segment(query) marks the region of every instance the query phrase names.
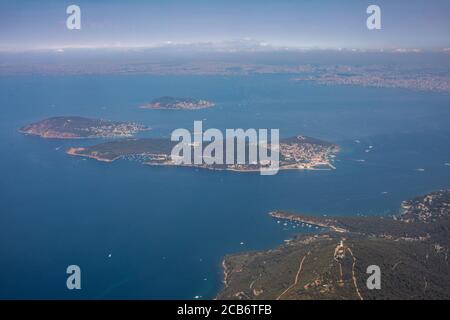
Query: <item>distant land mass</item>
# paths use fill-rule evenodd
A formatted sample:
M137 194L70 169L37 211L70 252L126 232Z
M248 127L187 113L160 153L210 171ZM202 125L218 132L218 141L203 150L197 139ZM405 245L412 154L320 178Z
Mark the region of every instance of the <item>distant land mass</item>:
M168 96L164 96L153 100L153 101L140 107L143 109L156 109L179 110L195 110L209 108L215 105L213 102L205 100L201 100L190 98L181 98Z
M149 128L141 124L126 122L112 121L100 119L93 119L75 116L63 116L59 117L52 117L25 126L18 130L25 134L39 136L43 138L64 139L91 138L114 137L130 137L141 131L149 130Z
M302 235L290 240L278 248L262 252L246 252L228 256L223 260L224 276L224 287L218 295L219 299L352 299L360 300L369 299L450 299L450 272L448 257L450 242L450 190L441 190L404 202L398 216L343 217L309 216L277 211L268 213L279 222L301 224L305 226L325 228L323 232L313 235ZM369 290L366 284L368 278L367 267L372 265L379 266L381 271L381 289Z
M92 146L80 148L71 148L66 152L71 155L81 156L95 159L100 161L111 162L121 158L130 158L139 160L143 163L149 165L176 165L171 156L171 152L173 148L178 142L174 142L167 139L144 138L146 139L130 139L106 142ZM280 170L293 169L308 169L312 170L327 169L334 169L333 160L335 156L339 151L339 146L334 144L317 139L299 135L291 138L281 139L279 144L280 152L279 166ZM238 165L236 160L233 164L204 164L180 165L202 168L220 170L243 171L258 171L265 166L258 163L249 163L246 157L246 162ZM224 140L224 154L226 153L226 144ZM248 142L246 145L247 156L249 147Z
M170 75L232 76L265 75L289 75L294 81L311 82L321 85L338 85L380 88L398 88L417 91L450 93L449 49L440 52L431 53L396 50L382 52L356 52L352 49L337 51L331 50L327 52L322 50L306 52L289 51L255 52L243 54L242 52L229 53L229 58L218 52L197 55L191 59L179 59L174 64L172 53L166 56L148 51L146 57L142 60L141 52L128 52L129 59L124 60L122 56L109 52L106 60L104 51L95 54L88 63L74 56L67 56L67 60L57 62L50 53L48 59L18 59L15 55L3 54L0 66L0 74L5 75L31 74L66 75L120 74ZM371 58L367 60L369 54Z

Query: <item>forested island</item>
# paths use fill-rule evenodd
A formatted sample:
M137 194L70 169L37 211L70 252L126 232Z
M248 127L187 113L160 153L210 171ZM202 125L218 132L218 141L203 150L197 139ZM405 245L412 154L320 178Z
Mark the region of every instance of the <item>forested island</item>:
M19 131L25 134L38 136L43 138L62 139L93 138L118 137L130 137L141 131L149 130L149 128L141 124L130 122L104 120L102 119L94 119L75 116L62 116L60 117L51 117L25 126L19 129Z
M450 190L441 190L404 202L399 215L393 217L383 216L359 217L320 217L295 214L279 211L269 213L274 219L300 225L324 228L322 232L298 236L275 249L259 252L246 252L228 256L223 260L224 276L224 286L218 296L219 299L409 299L450 299L450 271L448 260L450 241ZM367 268L374 265L379 266L381 273L381 288L369 290L366 283L369 276Z
M212 101L202 100L191 98L182 98L167 96L166 96L155 99L149 103L141 106L142 109L156 109L179 110L195 110L209 108L215 105Z

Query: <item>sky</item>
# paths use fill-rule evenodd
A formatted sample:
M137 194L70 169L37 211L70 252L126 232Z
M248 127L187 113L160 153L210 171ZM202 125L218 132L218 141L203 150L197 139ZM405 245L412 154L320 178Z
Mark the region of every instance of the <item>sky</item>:
M125 1L113 0L0 0L0 51L70 48L98 47L146 47L170 45L195 45L201 43L210 43L226 47L252 46L267 47L324 48L393 49L397 48L438 50L450 47L450 0L270 0L129 0ZM368 30L366 26L366 9L371 3L381 7L382 30ZM67 30L66 25L66 7L74 3L81 7L81 30Z

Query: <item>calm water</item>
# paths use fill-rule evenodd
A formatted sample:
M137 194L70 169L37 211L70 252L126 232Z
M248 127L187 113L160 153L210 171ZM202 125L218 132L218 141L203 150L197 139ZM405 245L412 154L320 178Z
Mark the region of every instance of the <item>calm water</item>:
M212 77L101 76L19 76L0 78L0 102L2 114L0 118L0 298L173 298L214 297L221 285L221 260L225 254L275 246L295 233L308 231L278 224L266 215L269 210L282 209L315 214L366 215L395 213L403 199L449 186L450 170L450 95L401 90L319 86L291 82L286 76ZM280 128L281 135L285 137L300 133L340 143L343 149L336 162L338 171L282 172L275 176L204 171L181 168L161 168L147 167L135 162L120 161L110 164L70 157L64 154L64 148L97 142L44 140L19 134L16 129L29 122L55 115L76 115L143 122L154 129L145 135L169 136L172 129L182 127L192 129L193 120L204 120L204 127L231 128ZM162 95L189 96L214 100L219 104L213 109L189 112L177 112L137 109L140 104ZM71 264L80 265L82 272L82 291L67 291L65 268Z

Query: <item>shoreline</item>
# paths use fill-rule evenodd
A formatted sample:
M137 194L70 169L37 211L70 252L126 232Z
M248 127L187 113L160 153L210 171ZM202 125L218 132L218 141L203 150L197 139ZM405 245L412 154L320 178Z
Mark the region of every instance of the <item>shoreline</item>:
M297 214L293 214L280 211L273 211L268 213L271 217L275 219L291 221L298 222L315 226L328 229L340 233L346 233L350 231L340 227L336 224L334 220L327 218L323 218L309 217Z
M157 163L143 162L144 165L152 166L171 167L181 167L198 169L202 169L214 171L226 171L242 173L252 173L261 172L261 169L247 169L219 168L200 166L202 165L194 165L172 164L166 164L168 163L161 164ZM66 150L66 154L73 156L85 157L87 158L94 159L98 161L111 163L123 157L122 155L112 159L104 158L95 155L89 154L81 154L77 152L86 150L86 148L78 147L80 148L72 147ZM296 170L300 171L304 170L313 171L331 171L337 169L329 163L329 168L302 167L303 168L287 167L281 167L277 170L279 171Z
M125 135L108 135L84 136L86 137L79 136L75 136L55 135L51 135L51 136L40 134L42 133L35 133L26 131L19 129L18 128L18 132L27 136L33 136L38 137L44 139L67 140L69 140L98 139L129 138L131 138L135 136L133 134Z
M191 111L208 109L213 107L215 106L213 103L213 105L205 107L193 108L179 108L161 107L147 105L143 105L138 107L139 109L150 110L165 110L184 111Z
M120 158L120 157L115 158L111 160L112 159L102 158L94 155L84 154L80 154L76 152L81 151L86 150L87 149L82 147L74 148L76 147L72 147L66 150L66 154L73 156L85 157L88 158L97 160L97 161L110 163Z

